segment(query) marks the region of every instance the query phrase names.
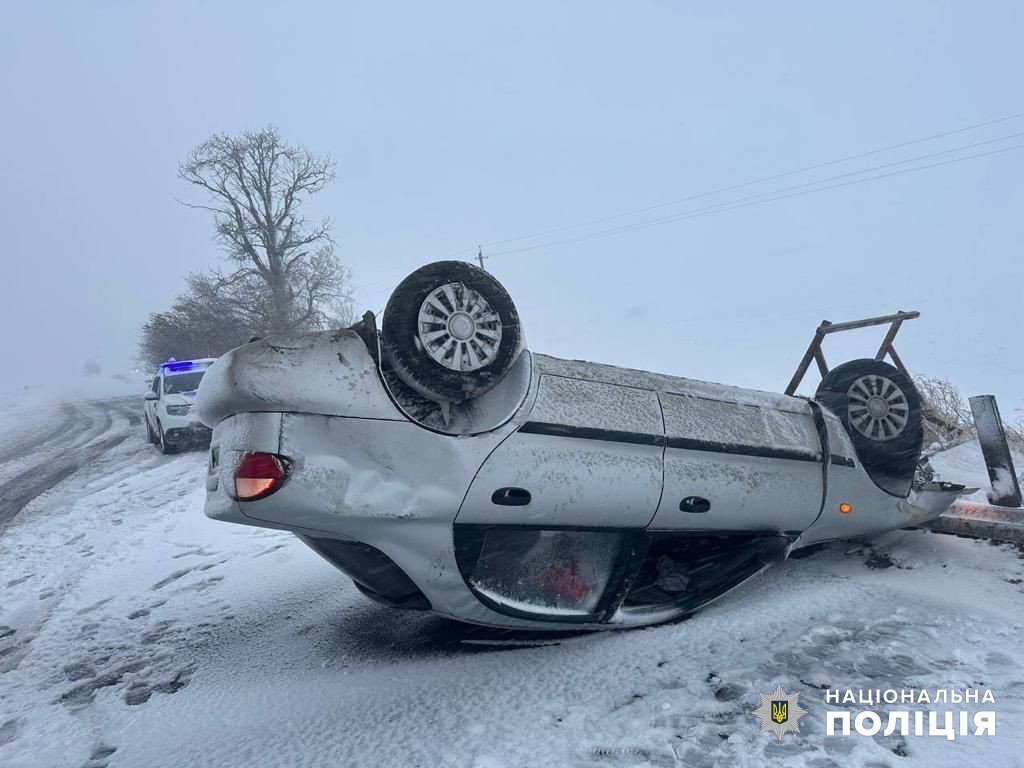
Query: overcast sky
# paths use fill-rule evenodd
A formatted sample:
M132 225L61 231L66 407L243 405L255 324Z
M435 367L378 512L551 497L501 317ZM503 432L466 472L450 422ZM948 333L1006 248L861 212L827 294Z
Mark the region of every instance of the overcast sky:
M437 258L473 255L474 247L659 204L1024 112L1024 4L1006 3L698 3L667 2L457 3L5 3L0 34L0 225L4 269L0 292L8 386L81 371L83 360L97 356L108 373L129 367L147 313L168 308L188 273L218 262L209 216L175 202L192 194L176 176L177 162L208 135L276 123L286 139L334 156L339 176L311 208L334 219L340 258L352 269L358 310L380 308L405 271ZM912 370L953 379L967 394L995 392L1007 417L1024 404L1023 150L1016 149L914 172L621 233L496 256L488 263L519 305L531 349L777 391L784 387L818 322L917 308L923 317L904 326L897 347ZM487 254L562 240L884 165L884 173L1024 144L1024 116L791 176L584 227L484 248ZM829 361L874 353L881 331L828 345ZM966 145L978 146L902 165L889 164Z

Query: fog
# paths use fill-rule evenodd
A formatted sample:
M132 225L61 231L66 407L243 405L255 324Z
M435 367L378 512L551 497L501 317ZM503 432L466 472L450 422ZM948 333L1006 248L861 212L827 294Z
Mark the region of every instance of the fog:
M1007 419L1024 404L1022 173L1024 116L699 199L691 196L1022 113L1024 7L1016 3L701 4L645 3L386 4L6 3L0 38L0 226L3 232L0 312L5 338L4 392L56 381L73 389L87 359L97 359L107 375L133 367L142 323L182 291L186 274L219 263L210 215L176 202L196 196L175 174L179 159L210 134L276 124L286 139L335 158L338 179L314 200L310 213L332 216L340 260L352 270L356 311L382 309L391 288L412 268L440 257L474 258L479 243L520 309L530 347L538 351L774 390L783 389L818 323L917 308L922 318L904 325L895 347L913 371L952 379L965 394L996 393ZM913 172L911 163L886 168L887 177L588 239L582 236L972 144L917 165L1000 151ZM881 331L828 340L829 362L875 353ZM564 227L679 200L683 202L574 229Z

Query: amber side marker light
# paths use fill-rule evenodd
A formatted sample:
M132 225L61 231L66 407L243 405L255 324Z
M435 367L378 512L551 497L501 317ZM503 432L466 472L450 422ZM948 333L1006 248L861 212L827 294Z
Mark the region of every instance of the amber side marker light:
M270 495L280 488L287 478L290 462L286 459L270 453L260 452L243 452L239 458L234 473L234 489L233 498L240 501L253 501Z
M853 509L852 505L846 502L839 503L839 511L844 514L852 513Z

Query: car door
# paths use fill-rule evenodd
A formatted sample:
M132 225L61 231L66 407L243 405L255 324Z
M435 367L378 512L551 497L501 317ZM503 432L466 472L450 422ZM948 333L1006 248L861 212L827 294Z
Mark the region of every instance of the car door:
M144 413L152 429L156 432L157 426L156 411L158 400L144 400ZM158 375L153 378L150 390L159 397L160 380L160 376Z
M644 528L654 516L662 490L663 426L657 395L653 390L543 373L539 378L537 398L523 424L487 457L472 483L456 520L458 524L477 524Z
M652 523L651 530L765 531L786 532L804 531L813 521L821 509L823 479L821 446L810 405L796 398L765 397L765 402L737 402L694 395L662 392L660 396L666 428L665 483L659 509Z

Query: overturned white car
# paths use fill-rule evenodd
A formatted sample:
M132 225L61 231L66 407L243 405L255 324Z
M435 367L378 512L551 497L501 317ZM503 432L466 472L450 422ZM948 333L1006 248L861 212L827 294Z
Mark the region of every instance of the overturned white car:
M198 397L199 415L213 429L205 511L213 519L289 530L351 577L360 591L388 606L431 610L467 622L517 628L611 628L654 623L686 615L802 546L918 524L942 513L963 488L917 477L922 437L919 399L910 381L894 367L876 360L855 360L830 371L812 400L530 353L524 343L515 306L493 276L464 262L440 262L418 269L398 286L388 304L381 333L370 314L352 329L256 341L227 353L203 378Z

